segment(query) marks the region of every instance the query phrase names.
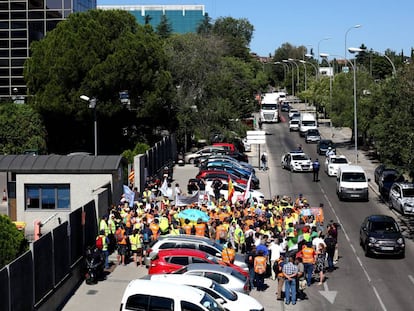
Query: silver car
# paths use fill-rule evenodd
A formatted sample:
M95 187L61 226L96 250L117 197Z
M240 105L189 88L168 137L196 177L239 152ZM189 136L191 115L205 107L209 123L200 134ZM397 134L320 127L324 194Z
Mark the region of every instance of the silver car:
M214 265L207 263L197 263L193 264L190 264L179 269L172 274L176 274L195 275L205 277L213 280L225 287L225 288L239 292L246 293L250 293L250 282L249 278L232 268L227 266L218 265Z
M414 215L414 183L402 182L397 182L392 185L390 190L389 197L389 208L397 210L403 215L407 214Z

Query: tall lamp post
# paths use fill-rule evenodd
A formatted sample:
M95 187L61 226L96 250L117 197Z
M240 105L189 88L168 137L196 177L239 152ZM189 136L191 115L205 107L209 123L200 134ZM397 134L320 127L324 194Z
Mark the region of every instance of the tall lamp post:
M274 64L278 65L282 65L284 69L284 79L286 79L287 73L287 69L285 68L289 66L284 63L280 62L274 62Z
M320 56L321 58L326 60L328 64L330 71L330 96L329 103L332 111L332 86L333 74L333 70L331 64L328 59L329 55L329 54L324 53L320 53Z
M292 90L292 96L295 96L294 80L294 79L293 64L292 66L292 88L291 86ZM282 60L282 62L288 64L288 63L290 64L292 63L287 60Z
M299 60L299 62L303 64L304 70L304 88L306 92L307 89L307 71L306 64L307 62L303 60Z
M295 65L297 69L297 86L296 88L298 92L299 89L298 85L300 84L300 77L299 70L299 66L296 62L295 59L289 58L288 57L288 61L294 64L295 64Z
M351 27L348 29L347 30L345 34L345 53L344 55L346 60L347 58L347 36L350 30L351 31L353 29L359 28L362 26L358 24L356 25L355 25Z
M81 99L88 102L88 108L93 109L94 123L94 154L96 157L98 152L97 133L97 125L96 106L96 98L89 98L89 97L85 95L81 95L80 98Z
M358 161L358 146L357 148L358 143L357 118L357 99L356 78L356 69L357 71L356 57L354 57L353 75L354 93L354 130L355 150L355 162L357 165ZM352 48L348 48L348 51L353 54L365 51L366 50L358 48L354 48L350 47Z
M322 39L318 42L317 48L318 58L318 65L317 63L318 69L318 73L317 78L319 79L320 74L319 74L320 58L319 59L320 55L319 48L320 48L320 44L322 41L329 40L332 38L330 37L326 37Z

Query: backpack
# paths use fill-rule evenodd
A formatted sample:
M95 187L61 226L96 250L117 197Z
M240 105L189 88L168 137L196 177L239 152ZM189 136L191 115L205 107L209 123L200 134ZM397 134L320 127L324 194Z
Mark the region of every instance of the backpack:
M103 248L103 237L99 236L98 236L96 240L95 246L100 250L104 249Z
M117 230L115 236L116 234L116 239L118 243L121 242L122 242L122 241L124 237L123 238L123 233L121 229L119 229Z
M272 268L273 270L276 274L281 273L283 268L284 262L279 263L276 259L276 261L274 263Z

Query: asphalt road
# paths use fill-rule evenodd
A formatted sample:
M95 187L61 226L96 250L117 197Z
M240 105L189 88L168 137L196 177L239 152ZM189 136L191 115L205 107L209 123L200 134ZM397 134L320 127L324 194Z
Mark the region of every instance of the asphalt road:
M324 203L326 220L333 220L341 225L339 233L339 252L340 258L335 272L327 274L327 279L321 287L315 284L305 290L309 299L299 302L294 306L276 300L275 292L277 287L276 282L269 279L265 282L269 287L265 292L252 291L251 295L259 300L267 310L305 310L309 311L332 310L412 310L414 303L414 268L412 263L414 256L412 234L414 225L411 219L394 213L379 199L375 189L375 184L371 183L370 202L342 202L337 199L335 188L335 178L325 175L322 165L318 183L312 182L312 173L292 173L281 168L280 160L283 153L296 148L297 144L302 144L304 149L313 159L317 157L321 160L321 156L316 155L315 144L305 144L303 139L297 133L289 132L287 123L264 124L262 129L266 131L266 145L260 147L260 152L267 151L269 171L263 172L258 170L257 175L261 182L261 190L269 199L275 195L289 195L295 197L301 192L313 206ZM407 247L405 259L366 258L359 244L359 227L364 217L375 213L388 214L398 219L404 231ZM118 310L123 291L130 280L141 277L148 272L145 268L136 268L130 264L126 266L114 267L107 279L93 286L83 283L70 299L63 310L67 311L99 309L104 310ZM175 180L184 189L189 178L193 178L198 170L194 166L187 165L183 167L176 167L174 171ZM376 163L368 163L367 157L361 157L359 164L367 170L368 175L372 175ZM259 159L259 149L255 146L249 156L251 163L258 167ZM338 148L338 152L351 156L353 149L346 145ZM111 258L114 262L117 258L112 254Z

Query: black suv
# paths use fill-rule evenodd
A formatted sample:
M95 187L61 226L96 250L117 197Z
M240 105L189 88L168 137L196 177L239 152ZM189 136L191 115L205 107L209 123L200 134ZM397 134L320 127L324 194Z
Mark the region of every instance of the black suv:
M405 242L397 223L392 217L384 215L372 215L367 217L366 217L361 226L360 231L360 243L364 250L367 257L374 255L396 255L401 258L405 258Z

